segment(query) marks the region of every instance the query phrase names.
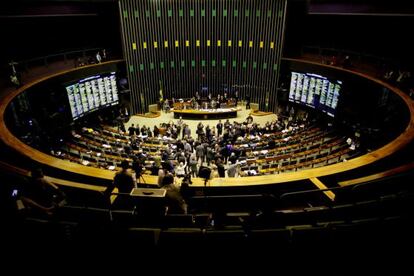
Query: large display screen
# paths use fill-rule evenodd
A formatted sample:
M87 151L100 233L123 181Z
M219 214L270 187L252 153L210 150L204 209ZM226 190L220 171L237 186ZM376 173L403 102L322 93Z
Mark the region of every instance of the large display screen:
M66 87L68 98L73 119L75 120L91 112L103 107L112 106L118 104L118 91L116 81L116 76L115 72L110 72L112 73L91 76L80 80Z
M333 117L335 113L342 85L342 82L338 80L330 80L326 77L310 73L305 73L291 72L291 79L289 97L289 101L306 105L310 107L318 109Z

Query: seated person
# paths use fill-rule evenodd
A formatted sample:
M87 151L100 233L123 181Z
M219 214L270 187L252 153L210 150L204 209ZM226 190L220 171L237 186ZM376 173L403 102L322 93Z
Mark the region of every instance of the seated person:
M136 186L135 183L134 179L130 171L129 170L129 165L128 161L125 160L121 162L121 171L117 172L115 176L113 181L114 187L118 188L118 192L121 193L130 193L132 189Z
M25 187L23 187L22 195L19 199L23 202L24 207L28 210L34 210L35 213L40 211L40 214L53 215L57 208L63 206L66 202L66 195L54 184L49 181L44 177L43 172L40 168L34 168L31 173L31 177L29 181Z
M181 195L180 190L174 183L174 178L172 174L168 173L164 176L164 177L161 184L161 188L166 189L166 197L167 213L181 213L186 214L187 212L187 205L184 200L183 196Z

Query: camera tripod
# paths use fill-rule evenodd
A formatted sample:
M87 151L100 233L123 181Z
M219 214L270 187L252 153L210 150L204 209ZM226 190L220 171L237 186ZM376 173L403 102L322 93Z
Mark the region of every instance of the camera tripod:
M140 173L140 174L136 176L136 182L138 187L140 185L138 184L142 184L146 185L147 184L144 178L142 173ZM142 179L142 183L141 181Z

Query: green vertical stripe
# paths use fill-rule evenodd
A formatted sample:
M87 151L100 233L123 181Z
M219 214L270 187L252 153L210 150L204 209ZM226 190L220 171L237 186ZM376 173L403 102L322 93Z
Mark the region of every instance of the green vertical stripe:
M256 10L256 17L260 17L260 10Z
M195 67L196 63L195 60L192 60L191 63L192 67Z
M185 61L183 60L181 60L181 67L185 67Z
M150 16L150 11L148 10L147 9L145 13L147 18L151 17Z
M215 67L216 65L216 61L214 60L212 60L212 67Z
M212 11L212 16L215 17L216 15L216 10L214 8Z
M249 17L249 13L250 13L249 9L246 9L245 12L245 16L248 17Z
M156 15L157 13L157 17L161 17L161 11L159 10L157 10Z
M163 69L164 69L164 62L160 62L160 68Z
M154 68L154 63L152 61L150 64L150 69L153 70Z
M181 8L179 11L179 16L182 17L183 17L183 10Z
M128 17L128 13L127 10L123 10L123 17L126 18Z
M257 67L257 62L253 62L253 69L256 69Z
M272 11L270 10L268 10L267 15L269 17L271 17Z
M204 66L205 68L206 63L205 59L204 61L203 59L201 63L203 68Z
M194 15L194 10L192 8L190 11L190 16L193 17Z
M238 17L238 10L236 10L238 9L234 10L234 17Z
M236 67L237 63L236 60L233 60L232 65L234 67Z
M226 17L227 15L227 9L224 9L223 12L223 17Z
M170 62L170 67L173 68L175 68L175 62L173 61Z
M263 63L263 69L266 70L267 68L267 63L265 63L267 62Z
M129 65L129 72L133 72L134 70L134 66L133 65Z
M144 71L144 64L140 64L140 71Z
M225 67L226 65L226 60L222 60L222 66Z
M204 17L205 15L205 10L203 8L201 11L201 16Z
M135 18L138 18L139 17L139 13L138 10L134 10L134 14Z
M245 61L243 61L243 68L246 69L247 67L247 62Z
M274 64L273 66L273 70L275 70L276 72L277 68L277 64Z

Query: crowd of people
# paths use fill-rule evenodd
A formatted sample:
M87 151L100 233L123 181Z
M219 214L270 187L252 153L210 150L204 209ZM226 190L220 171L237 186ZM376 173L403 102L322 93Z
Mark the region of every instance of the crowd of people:
M210 92L203 98L197 90L194 96L185 103L183 99L179 99L178 101L174 98L170 101L168 99L162 100L162 108L164 112L168 113L172 107L171 104L174 105L177 101L181 104L179 108L186 109L192 109L196 110L201 109L214 109L232 107L237 107L239 100L239 94L237 90L230 95L229 96L227 92L223 92L223 94L218 93L215 98ZM250 96L246 94L246 109L248 105L250 109Z
M176 122L171 121L152 128L142 125L131 124L127 132L130 143L125 149L125 153L138 152L132 164L123 161L121 165L122 170L115 175L114 182L120 192L132 191L133 185L145 170L146 160L151 159L152 164L149 170L150 175L158 176L158 187L168 186L174 195L175 203L183 202L177 194L177 189L173 187L175 182L170 179L181 178L186 179L190 177L201 177L207 180L217 177L238 177L247 174L240 169L242 164L238 161L240 157L248 157L251 153L240 148L235 144L247 143L253 147L259 141L266 144L266 148L271 149L276 147L275 143L272 138L265 135L294 128L307 123L308 116L299 118L287 117L269 122L262 126L254 122L253 117L249 115L243 123L235 122L231 123L228 119L224 121L220 120L216 125L211 126L198 122L195 135L190 128L181 118ZM159 147L158 151L150 158L149 153L142 150L142 145L153 139L162 140L165 147ZM127 177L125 175L130 167L135 174Z

